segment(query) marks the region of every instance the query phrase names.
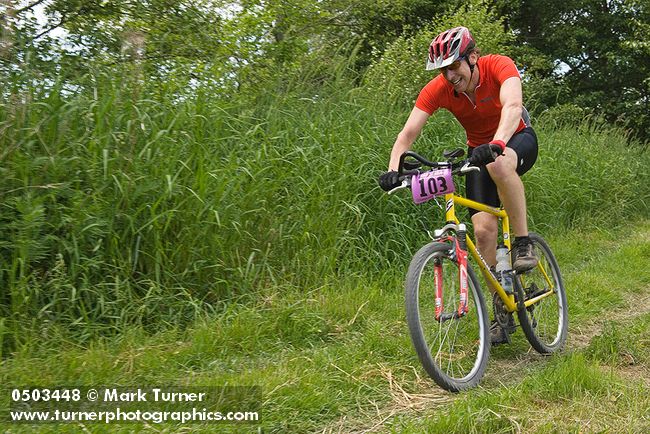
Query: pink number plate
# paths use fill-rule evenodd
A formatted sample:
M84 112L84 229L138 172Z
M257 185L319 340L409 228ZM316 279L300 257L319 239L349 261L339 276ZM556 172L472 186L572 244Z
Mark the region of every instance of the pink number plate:
M411 187L414 203L419 204L428 201L438 196L454 192L455 188L452 177L451 168L433 170L413 175L411 182Z

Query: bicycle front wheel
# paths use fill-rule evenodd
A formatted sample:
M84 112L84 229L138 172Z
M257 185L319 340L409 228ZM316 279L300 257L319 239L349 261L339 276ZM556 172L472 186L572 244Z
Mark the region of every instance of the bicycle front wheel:
M566 293L558 264L550 248L543 238L537 234L529 233L530 238L533 243L534 251L539 260L538 265L530 271L517 276L515 280L515 287L518 299L530 300L538 298L537 302L526 308L521 308L517 311L520 324L526 337L535 350L543 354L550 354L560 349L566 341L568 325L568 314Z
M487 365L490 346L487 310L476 275L468 264L468 312L460 317L453 315L458 310L460 299L459 268L452 245L446 243L434 242L423 247L416 253L411 262L406 279L406 302L407 320L413 345L421 363L428 374L440 386L449 391L456 392L474 387L479 383ZM436 319L436 281L441 282L442 292L442 311L440 319Z

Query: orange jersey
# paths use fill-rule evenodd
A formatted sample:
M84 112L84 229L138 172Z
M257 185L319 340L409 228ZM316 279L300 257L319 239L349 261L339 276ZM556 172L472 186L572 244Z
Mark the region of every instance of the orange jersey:
M505 80L511 77L521 77L514 63L509 57L500 55L487 55L478 59L479 82L475 90L475 105L465 93L459 94L455 92L452 85L440 74L428 83L421 91L414 106L432 115L438 108L444 108L451 111L466 131L469 146L474 147L492 141L499 124L502 106L500 100L500 87ZM521 118L516 133L527 127Z

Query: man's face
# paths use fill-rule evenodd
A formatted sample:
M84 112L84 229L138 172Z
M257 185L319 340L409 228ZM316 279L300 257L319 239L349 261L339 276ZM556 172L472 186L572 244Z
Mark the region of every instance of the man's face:
M441 69L445 79L453 85L456 92L465 92L468 88L470 84L471 71L465 57L463 57L458 59L450 65ZM469 61L473 63L471 56Z

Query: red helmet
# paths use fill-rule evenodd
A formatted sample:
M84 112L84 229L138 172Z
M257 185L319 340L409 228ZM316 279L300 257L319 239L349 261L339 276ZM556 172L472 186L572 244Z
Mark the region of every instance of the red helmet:
M465 27L455 27L440 34L430 43L427 65L426 69L431 70L446 67L458 59L466 55L471 49L475 47L475 42L469 30Z

